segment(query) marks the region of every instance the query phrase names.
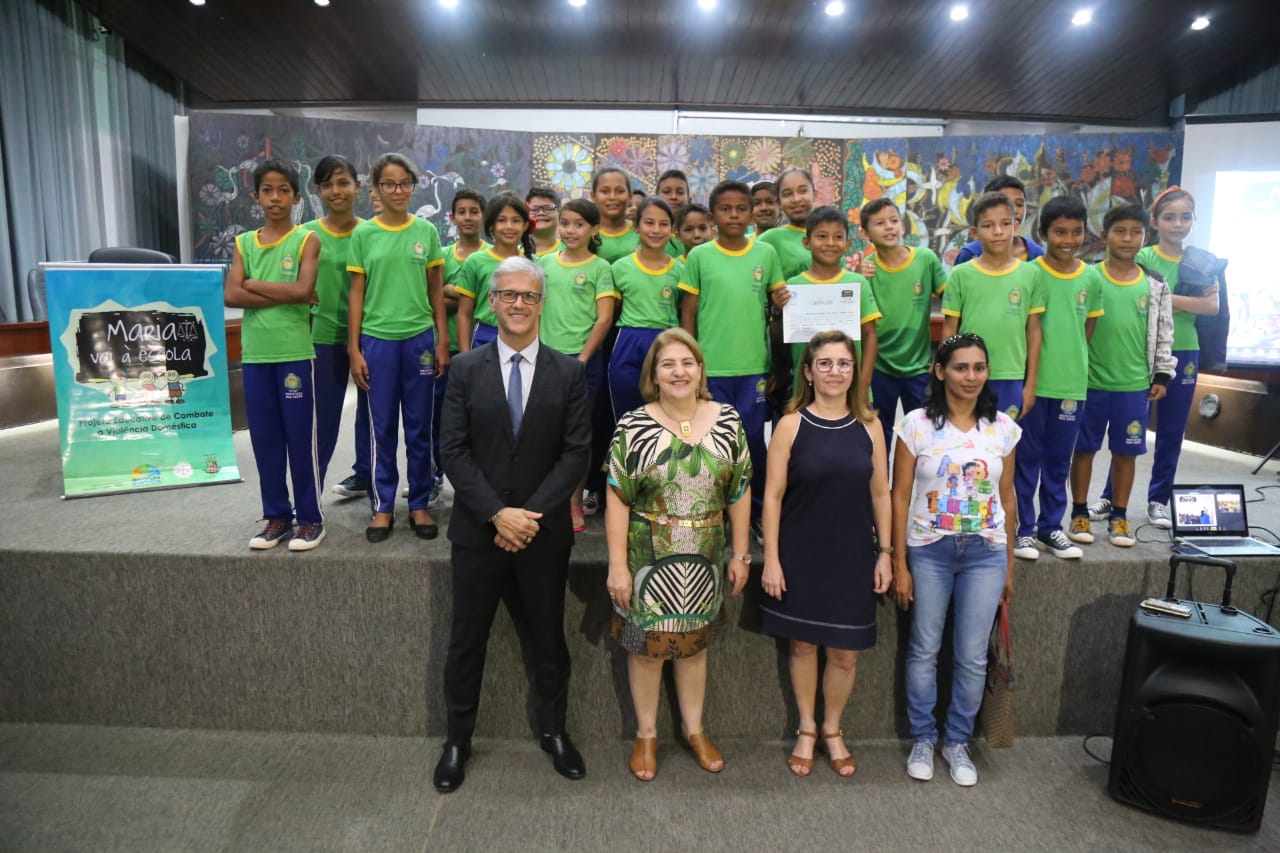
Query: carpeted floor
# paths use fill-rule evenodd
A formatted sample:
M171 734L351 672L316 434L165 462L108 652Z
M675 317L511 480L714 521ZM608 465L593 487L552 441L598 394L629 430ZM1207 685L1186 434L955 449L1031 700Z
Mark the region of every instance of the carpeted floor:
M904 775L905 745L895 741L852 743L860 768L853 780L841 780L820 762L810 779L793 778L784 766L788 744L723 741L728 767L716 777L699 770L688 753L663 742L657 780L644 785L630 778L625 765L628 744L620 741L582 743L589 773L578 783L559 778L533 741L478 741L464 788L449 797L436 794L429 783L438 743L422 739L238 733L93 727L0 725L0 851L174 853L181 851L288 851L630 850L1159 851L1280 850L1280 791L1273 784L1261 832L1244 836L1173 822L1118 804L1106 794L1107 768L1083 752L1079 738L1024 739L1006 751L976 747L980 784L966 790L952 784L939 757L932 782L916 782ZM1110 746L1104 738L1091 746L1105 758Z

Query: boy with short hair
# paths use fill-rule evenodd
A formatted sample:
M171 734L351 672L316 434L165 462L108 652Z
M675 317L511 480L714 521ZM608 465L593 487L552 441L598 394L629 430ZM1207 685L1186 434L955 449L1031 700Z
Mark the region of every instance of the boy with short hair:
M904 414L923 406L932 358L931 343L931 296L942 294L947 287L945 273L937 256L927 247L908 247L902 241L904 229L899 210L891 198L883 197L866 203L860 211L861 232L874 248L870 287L882 316L876 325L877 347L871 379L871 392L886 436L891 435L900 400Z
M869 405L872 373L877 351L876 323L882 317L869 282L861 275L844 268L843 259L849 248L848 218L834 206L823 206L812 211L807 219L803 246L811 253L812 263L809 269L787 280L787 288L779 291L774 303L783 308L791 299L790 286L858 284L859 289L860 339L854 342L858 361L860 389L863 401ZM807 342L791 342L791 362L793 366L801 363ZM799 377L792 374L792 393Z
M684 293L680 306L681 326L697 338L703 350L709 388L715 400L732 405L740 414L749 445L753 468L752 499L753 529L758 531L766 466L765 423L770 412L765 395L765 376L769 362L765 311L768 301L785 285L775 250L744 235L751 211L751 191L745 183L729 180L717 184L709 199L717 231L717 238L690 251L678 288Z
M1088 388L1084 415L1071 464L1072 518L1069 539L1081 543L1093 543L1087 500L1094 456L1102 445L1104 434L1109 434L1112 490L1108 534L1111 545L1130 548L1136 543L1127 520L1127 506L1136 472L1136 457L1145 453L1150 403L1162 399L1178 365L1172 354L1173 323L1172 298L1166 281L1135 263L1150 221L1142 205L1131 203L1109 209L1102 222L1107 255L1097 268L1102 278L1103 314L1089 343Z
M270 549L292 536L290 551L313 550L325 537L320 502L319 464L315 432L314 353L310 327L321 243L310 230L291 224L292 208L301 201L298 170L278 160L268 159L254 169L254 199L261 207L265 222L263 228L238 235L224 289L225 305L244 309L242 347L244 395L251 441L258 470L265 528L249 542L254 550ZM294 501L291 506L286 471L292 480ZM295 508L299 529L294 536Z
M751 214L752 222L748 229L748 235L758 237L777 225L779 203L776 184L772 181L765 180L754 183L751 188L752 210Z
M958 333L976 333L986 340L990 358L988 386L996 393L998 409L1013 419L1026 415L1034 406L1041 342L1041 314L1045 311L1043 286L1034 267L1011 256L1010 250L1015 233L1016 210L1013 203L1004 193L990 192L979 197L970 207L970 221L981 242L982 254L969 263L953 267L943 298L943 339Z
M640 184L635 184L629 187L629 196L625 214L626 221L630 224L634 225L639 205L647 196L645 189Z
M983 189L984 193L998 192L1008 197L1015 207L1015 232L1021 230L1025 216L1025 185L1018 179L1010 175L999 175L987 182ZM1011 255L1020 260L1031 262L1044 254L1044 249L1033 240L1015 234L1010 250ZM953 267L966 262L982 254L983 250L980 239L973 239L958 252Z
M526 195L525 202L535 224L532 233L534 241L536 257L553 256L565 247L558 237L558 212L560 200L555 190L548 187L533 186Z
M683 263L687 263L687 255L692 249L713 239L714 233L710 212L705 206L695 203L690 203L678 209L675 214L674 228L684 251L678 259Z
M1041 211L1039 225L1047 252L1033 263L1046 296L1035 404L1020 423L1023 431L1016 459L1015 483L1019 511L1014 555L1026 559L1038 559L1037 540L1059 559L1079 559L1084 553L1069 540L1061 528L1067 505L1066 484L1084 410L1089 372L1089 341L1103 312L1101 279L1094 268L1075 257L1084 242L1087 210L1083 202L1072 196L1052 198ZM1039 488L1039 517L1035 516L1034 496Z

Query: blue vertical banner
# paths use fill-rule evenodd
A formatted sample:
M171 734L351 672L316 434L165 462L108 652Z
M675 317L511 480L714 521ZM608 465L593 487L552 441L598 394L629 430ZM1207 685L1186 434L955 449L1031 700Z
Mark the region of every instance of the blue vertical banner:
M223 305L223 275L221 267L162 265L46 264L47 302L56 387L65 498L164 488L173 488L241 481L233 450Z

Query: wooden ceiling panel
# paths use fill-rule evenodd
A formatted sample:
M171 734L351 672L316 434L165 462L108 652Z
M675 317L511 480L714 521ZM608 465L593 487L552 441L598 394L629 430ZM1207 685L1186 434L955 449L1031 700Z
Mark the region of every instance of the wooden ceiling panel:
M200 8L181 0L80 0L89 10L212 104L388 103L430 105L641 105L827 113L868 112L946 117L1064 119L1110 123L1145 122L1164 115L1172 98L1187 93L1189 106L1275 63L1280 1L1253 0L1219 3L1210 28L1194 33L1188 26L1204 0L1112 0L1097 7L1092 25L1071 27L1071 5L1015 0L974 0L970 19L956 24L947 19L951 0L847 1L843 17L825 16L825 0L720 0L717 10L704 13L694 0L588 0L585 8L571 8L565 0L461 0L449 11L436 0L334 0L324 9L307 0L209 0Z

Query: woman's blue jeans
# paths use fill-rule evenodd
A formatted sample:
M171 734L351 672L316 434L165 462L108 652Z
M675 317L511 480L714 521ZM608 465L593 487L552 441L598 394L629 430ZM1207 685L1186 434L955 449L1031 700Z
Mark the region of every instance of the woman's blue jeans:
M938 735L935 716L938 658L949 606L955 602L953 645L954 669L950 706L946 718L944 744L951 745L969 742L985 688L988 642L1004 585L1008 561L1006 545L990 542L977 534L952 534L928 545L907 547L907 559L913 582L912 620L906 666L907 709L912 739L937 743Z

